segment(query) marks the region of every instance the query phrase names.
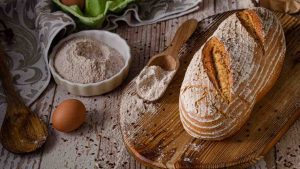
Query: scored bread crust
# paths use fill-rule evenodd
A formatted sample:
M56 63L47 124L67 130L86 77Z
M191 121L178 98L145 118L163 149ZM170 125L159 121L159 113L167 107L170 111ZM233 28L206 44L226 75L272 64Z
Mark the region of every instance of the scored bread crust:
M179 105L180 117L184 128L191 136L207 140L220 140L229 137L238 131L247 121L256 102L262 98L271 88L274 84L278 77L282 66L286 48L284 34L281 26L278 20L271 11L263 8L253 8L234 13L222 22L214 33L200 49L195 54L188 67L180 90Z

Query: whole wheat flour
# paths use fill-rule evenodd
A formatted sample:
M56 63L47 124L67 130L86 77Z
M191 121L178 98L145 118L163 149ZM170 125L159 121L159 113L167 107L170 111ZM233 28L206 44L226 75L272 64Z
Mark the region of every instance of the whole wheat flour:
M164 92L168 86L172 79L175 73L175 71L168 71L164 70L159 66L146 66L141 72L137 78L136 81L136 88L138 95L147 100L152 101L158 99Z
M58 51L54 59L54 66L59 75L63 77L63 78L72 82L85 84L88 83L93 83L97 82L102 81L111 77L119 72L124 65L124 61L122 55L114 49L102 42L91 39L85 38L74 38L65 43Z

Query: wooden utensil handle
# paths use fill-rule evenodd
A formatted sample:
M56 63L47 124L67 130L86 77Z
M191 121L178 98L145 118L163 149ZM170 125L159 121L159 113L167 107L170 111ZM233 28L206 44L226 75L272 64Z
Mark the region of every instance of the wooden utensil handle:
M177 55L179 51L180 50L182 45L186 42L193 33L197 27L198 23L199 22L195 19L190 19L186 21L185 21L177 30L169 48L167 49L167 53L168 53L172 56L177 57Z
M7 98L12 98L14 100L19 98L19 96L16 92L13 83L12 76L7 65L7 58L6 60L7 55L5 54L4 50L1 45L0 48L0 74L2 85L3 88Z

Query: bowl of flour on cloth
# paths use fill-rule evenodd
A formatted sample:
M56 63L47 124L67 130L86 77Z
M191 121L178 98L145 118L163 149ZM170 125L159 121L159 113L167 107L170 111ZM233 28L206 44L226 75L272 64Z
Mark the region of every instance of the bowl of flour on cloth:
M69 35L69 36L61 40L53 49L50 55L49 66L52 74L56 83L63 86L67 91L73 94L83 96L91 96L100 95L112 91L121 84L128 74L131 58L130 49L126 41L118 35L107 31L97 30L88 30Z

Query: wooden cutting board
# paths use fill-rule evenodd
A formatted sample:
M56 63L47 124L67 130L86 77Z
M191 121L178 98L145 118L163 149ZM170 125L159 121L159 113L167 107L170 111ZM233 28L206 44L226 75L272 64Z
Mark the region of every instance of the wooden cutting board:
M287 50L284 65L279 79L269 93L259 102L255 106L249 120L235 136L221 141L206 141L194 138L187 134L181 125L178 108L178 102L180 87L187 67L193 55L213 32L221 22L234 12L228 12L205 19L199 22L197 30L181 50L181 67L163 97L151 105L157 107L153 110L148 110L142 113L135 114L122 110L122 106L130 104L130 99L136 97L134 80L130 82L124 90L121 102L120 117L120 123L124 141L127 148L137 159L145 165L158 168L219 168L223 167L242 168L250 166L265 155L270 150L289 128L300 116L300 21L293 17L285 14L276 13L283 26L286 39ZM137 110L142 108L136 107ZM129 95L133 97L125 97Z

